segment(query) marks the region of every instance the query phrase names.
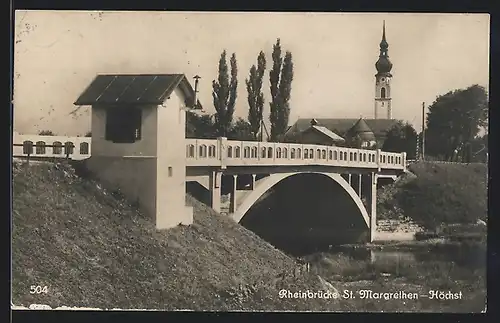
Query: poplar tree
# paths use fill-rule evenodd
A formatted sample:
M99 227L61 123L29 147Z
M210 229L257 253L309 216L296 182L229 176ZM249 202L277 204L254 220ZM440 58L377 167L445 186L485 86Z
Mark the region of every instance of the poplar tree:
M271 94L270 111L270 118L271 128L270 141L277 142L281 140L287 129L289 119L290 111L289 101L291 97L291 86L293 79L293 62L291 52L287 51L283 60L280 39L278 38L276 43L273 47L272 60L273 58L273 66L270 72L270 90Z
M229 71L227 63L227 57L226 50L224 50L221 55L219 62L218 73L218 79L212 82L213 91L212 92L214 106L216 111L215 115L215 126L218 136L226 137L231 128L237 94L237 88L238 84L237 77L237 62L235 53L232 54L230 61L231 72L229 77Z
M262 89L263 79L266 67L266 60L264 52L262 50L257 57L257 68L254 63L250 69L249 77L246 81L249 108L248 115L248 121L250 124L250 129L253 140L257 140L257 138L259 131L263 132L263 129L261 129L263 118L264 96Z

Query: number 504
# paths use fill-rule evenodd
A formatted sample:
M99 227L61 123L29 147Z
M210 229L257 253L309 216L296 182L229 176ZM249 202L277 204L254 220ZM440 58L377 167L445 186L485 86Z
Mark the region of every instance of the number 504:
M48 293L48 287L46 286L35 285L31 285L30 288L30 294L40 294L44 293L44 294Z

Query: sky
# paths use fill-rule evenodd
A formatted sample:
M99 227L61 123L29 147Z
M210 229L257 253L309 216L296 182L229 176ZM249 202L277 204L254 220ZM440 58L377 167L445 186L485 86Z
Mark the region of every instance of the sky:
M264 50L268 64L263 87L266 99L264 114L267 120L269 113L269 74L272 48L277 38L281 38L282 50L292 52L294 67L294 79L292 83L290 125L299 118L374 118L375 74L384 19L390 59L393 63L392 98L393 118L405 120L420 128L422 115L422 102L429 106L438 96L452 90L478 84L488 88L489 76L489 15L485 14L283 13L129 12L57 11L16 11L14 43L14 131L32 135L42 130L51 130L59 135L82 135L90 130L90 107L75 107L73 103L98 73L184 73L191 82L194 75L200 75L199 98L205 111L214 113L211 82L217 78L218 62L221 52L226 49L229 57L234 51L237 58L239 83L235 117L248 117L248 107L245 80L260 51Z

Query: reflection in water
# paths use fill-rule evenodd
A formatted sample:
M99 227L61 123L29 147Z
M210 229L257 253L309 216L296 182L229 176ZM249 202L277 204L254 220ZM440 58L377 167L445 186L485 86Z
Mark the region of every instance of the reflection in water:
M329 254L341 254L357 260L367 260L374 264L389 263L404 263L409 264L413 263L438 262L452 262L459 266L471 268L484 268L486 265L486 249L484 244L476 243L462 243L460 244L447 244L427 246L417 246L410 248L407 247L403 249L392 246L384 249L370 249L364 246L339 246L330 249Z

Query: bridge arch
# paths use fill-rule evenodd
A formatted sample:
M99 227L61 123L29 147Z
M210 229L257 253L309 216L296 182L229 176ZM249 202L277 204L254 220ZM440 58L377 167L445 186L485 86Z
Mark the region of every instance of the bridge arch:
M271 188L283 180L296 175L305 174L304 172L295 172L291 173L283 173L273 174L260 180L253 190L249 194L245 196L243 201L232 217L236 222L240 222L243 217L259 198ZM325 176L339 184L348 194L356 205L360 212L367 227L370 227L370 220L367 212L360 198L346 180L339 174L334 173L312 172L307 172L307 174L314 174Z

